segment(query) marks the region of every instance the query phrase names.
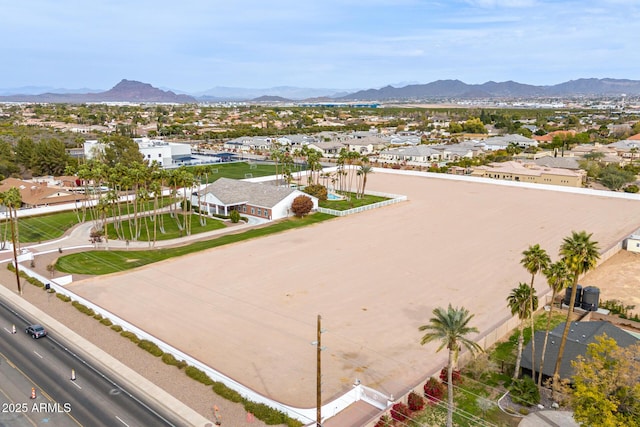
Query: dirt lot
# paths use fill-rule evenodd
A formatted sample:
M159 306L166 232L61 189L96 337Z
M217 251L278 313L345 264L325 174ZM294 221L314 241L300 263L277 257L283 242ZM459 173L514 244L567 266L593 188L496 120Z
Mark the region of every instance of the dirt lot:
M594 286L600 288L600 302L607 300L619 300L625 305L634 305L636 308L629 312L640 314L640 253L635 253L622 250L599 266L598 268L590 272L579 282L583 287L590 286Z
M297 407L314 407L315 400L316 348L309 343L315 339L317 314L323 315L323 347L323 395L325 401L350 389L356 377L365 385L396 396L445 364L446 352L435 353L436 345L420 346L418 326L427 323L434 308L451 304L468 308L475 316L472 323L484 333L510 317L504 298L519 281L529 282L530 276L520 265L521 252L537 242L556 260L559 244L573 229L591 231L602 249L607 249L640 227L640 201L420 177L375 173L369 176L367 189L407 195L410 201L261 239L252 240L156 264L125 273L88 279L72 284L69 288L266 396ZM540 278L536 286L542 293L548 287Z

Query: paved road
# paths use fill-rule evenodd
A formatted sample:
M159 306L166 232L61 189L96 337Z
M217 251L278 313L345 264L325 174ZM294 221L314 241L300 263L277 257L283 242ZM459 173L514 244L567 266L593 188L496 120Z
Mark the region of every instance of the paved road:
M4 305L0 304L0 402L0 426L68 426L112 427L117 426L164 426L181 425L169 415L160 414L131 396L128 391L113 382L104 374L98 371L88 363L75 357L72 349L67 349L56 342L55 333L41 339L33 339L24 332L27 322L9 311ZM35 391L36 399L31 398L32 387ZM73 368L76 379L71 381ZM12 334L14 323L17 333Z

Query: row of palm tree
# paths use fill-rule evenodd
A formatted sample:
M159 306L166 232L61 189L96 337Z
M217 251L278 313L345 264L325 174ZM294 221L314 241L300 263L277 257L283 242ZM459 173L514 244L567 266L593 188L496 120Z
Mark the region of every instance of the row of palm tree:
M599 248L597 242L590 239L592 235L583 231L577 232L573 230L571 235L564 238L559 250L560 259L553 264L545 250L537 244L531 246L523 252L521 263L531 275L530 285L521 282L518 287L513 289L507 298L507 302L512 314L517 315L520 320L518 344L516 362L513 378L517 379L519 375L523 340L523 321L528 318L530 322L531 332L532 355L531 360L533 374L535 374L535 363L534 314L537 308L537 297L534 285L535 275L541 272L545 275L548 284L552 291L552 303L548 315L544 341L540 359L537 383L540 388L542 384L542 375L553 310L553 302L558 294L564 289L571 285L571 295L564 329L554 370L553 379L554 383L559 382L559 374L575 302L579 277L596 266L599 256Z
M147 164L139 161L128 165L118 164L112 167L98 161L90 161L80 165L77 170L67 170L67 174L76 174L82 183L86 197L75 210L80 223L89 219L94 222L94 229L102 231L107 238L107 223L111 221L118 239L136 241L144 228L150 239L150 245L155 243L158 231L164 233L164 220L160 212L164 205L162 201L164 188L170 189L168 203L170 216L176 223L177 227L187 235L191 234L191 219L190 198L194 188L198 186L204 175L208 180L208 172L206 168L199 168L196 174L183 167L171 170L162 169L157 163ZM126 220L128 224L128 234L123 224ZM207 219L200 215L201 222Z
M554 382L559 381L559 370L567 338L575 300L578 277L595 267L599 258L599 248L597 242L591 240L592 235L582 231L578 232L572 231L572 234L564 239L559 251L561 259L552 264L547 252L536 243L523 252L521 263L532 276L530 284L520 282L518 287L513 289L507 300L512 313L520 318L516 367L513 378L518 378L522 353L524 321L528 318L531 322L533 343L533 315L538 307L538 300L534 286L535 275L542 271L552 291L552 302L558 294L571 283L572 289L570 302L553 378ZM419 342L423 345L432 342L440 342L437 352L444 348L448 349L447 380L448 397L447 410L447 427L452 427L454 406L453 371L460 349L464 347L473 354L483 351L481 347L467 336L478 332L478 328L468 325L474 316L465 307L455 308L450 304L445 308L439 307L433 310L433 317L429 319L429 323L418 327L419 331L426 331ZM553 303L548 315L546 331L539 367L538 386L541 385L542 371L550 327L553 308ZM536 354L532 353L532 367Z
M296 163L296 159L305 164L308 172L307 184L319 184L321 179L325 179L325 186L328 187L328 179L332 182L334 190L346 194L355 193L357 198L363 197L366 188L367 174L374 172L368 158L357 152L342 148L337 159L337 170L333 173L322 173L321 153L307 146L303 146L288 152L282 145L274 144L270 154L270 159L275 163L276 185L290 185L293 180L293 170ZM353 182L356 178L356 189L353 191Z

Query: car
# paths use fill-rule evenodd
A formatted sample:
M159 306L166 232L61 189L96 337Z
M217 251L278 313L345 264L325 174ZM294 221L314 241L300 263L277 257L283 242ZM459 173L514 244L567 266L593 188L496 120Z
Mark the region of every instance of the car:
M32 338L37 339L43 337L47 335L47 332L43 326L38 324L28 326L25 330L25 332L30 335L31 335Z

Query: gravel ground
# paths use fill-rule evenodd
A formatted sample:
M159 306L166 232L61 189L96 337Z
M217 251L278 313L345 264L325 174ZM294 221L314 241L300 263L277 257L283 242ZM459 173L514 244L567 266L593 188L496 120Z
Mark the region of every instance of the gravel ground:
M166 365L162 360L141 349L127 339L90 317L81 313L70 304L62 301L55 296L47 293L23 280L23 293L24 299L61 322L83 337L133 369L196 411L209 419L214 420L214 405L218 406L220 418L224 426L266 426L263 422L254 418L251 422L247 422L247 414L242 405L231 402L216 395L211 388L203 385L186 376L183 371L173 366ZM6 263L0 266L0 283L10 289L16 290L15 274L6 269ZM49 254L36 257L36 269L41 274L46 276L45 266L56 259L59 254Z

